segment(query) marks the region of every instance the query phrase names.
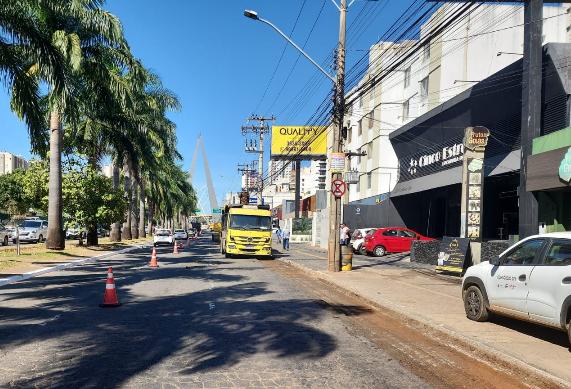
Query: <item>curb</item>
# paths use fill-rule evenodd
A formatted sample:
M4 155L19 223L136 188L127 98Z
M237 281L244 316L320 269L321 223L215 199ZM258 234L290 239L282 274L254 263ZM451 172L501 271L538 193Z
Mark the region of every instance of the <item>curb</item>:
M313 278L321 281L347 295L359 298L366 303L380 310L390 310L420 327L427 327L441 337L446 338L460 343L460 345L447 343L448 346L460 352L474 357L473 350L477 350L489 358L497 359L518 367L562 387L569 387L569 382L542 369L529 364L517 357L508 354L492 346L462 335L455 330L441 324L433 322L430 318L423 316L422 318L414 317L407 311L394 304L386 303L380 303L363 296L349 287L344 286L330 279L328 275L320 271L308 268L291 260L283 258L277 258L277 259L302 271L307 275Z
M56 271L60 271L72 267L83 265L83 264L99 260L126 253L138 249L146 247L145 245L136 245L121 250L99 255L94 257L79 259L49 267L36 270L18 275L5 278L0 278L0 287L17 282L29 279L41 275Z

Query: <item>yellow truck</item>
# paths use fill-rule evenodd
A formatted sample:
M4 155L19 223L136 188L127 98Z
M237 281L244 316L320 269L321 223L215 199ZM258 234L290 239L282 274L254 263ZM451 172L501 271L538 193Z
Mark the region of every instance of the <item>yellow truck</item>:
M221 253L228 257L235 255L246 255L260 257L272 258L272 216L268 205L228 205L223 209L222 220L222 227L220 245Z

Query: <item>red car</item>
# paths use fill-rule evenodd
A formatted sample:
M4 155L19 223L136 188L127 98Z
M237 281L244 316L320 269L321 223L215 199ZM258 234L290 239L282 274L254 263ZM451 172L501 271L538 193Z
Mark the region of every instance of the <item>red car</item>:
M431 241L435 239L426 237L410 229L399 227L389 227L387 228L378 228L373 234L365 236L365 241L364 243L367 254L378 256L384 256L387 252L392 253L397 253L410 251L413 240Z

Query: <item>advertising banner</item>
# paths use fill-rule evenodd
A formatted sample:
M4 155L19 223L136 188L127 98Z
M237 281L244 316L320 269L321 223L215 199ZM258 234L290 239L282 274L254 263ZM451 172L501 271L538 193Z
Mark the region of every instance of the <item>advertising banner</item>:
M327 126L272 126L271 155L271 159L310 159L325 158L327 151Z
M438 258L438 264L435 270L461 274L466 266L469 264L469 254L470 240L466 238L448 237L444 237L440 245L440 252Z

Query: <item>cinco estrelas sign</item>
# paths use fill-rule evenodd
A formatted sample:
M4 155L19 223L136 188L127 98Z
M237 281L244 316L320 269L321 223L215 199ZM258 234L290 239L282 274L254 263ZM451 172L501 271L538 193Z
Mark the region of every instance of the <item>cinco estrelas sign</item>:
M571 182L571 147L570 147L564 157L560 164L559 169L559 178L568 184Z

